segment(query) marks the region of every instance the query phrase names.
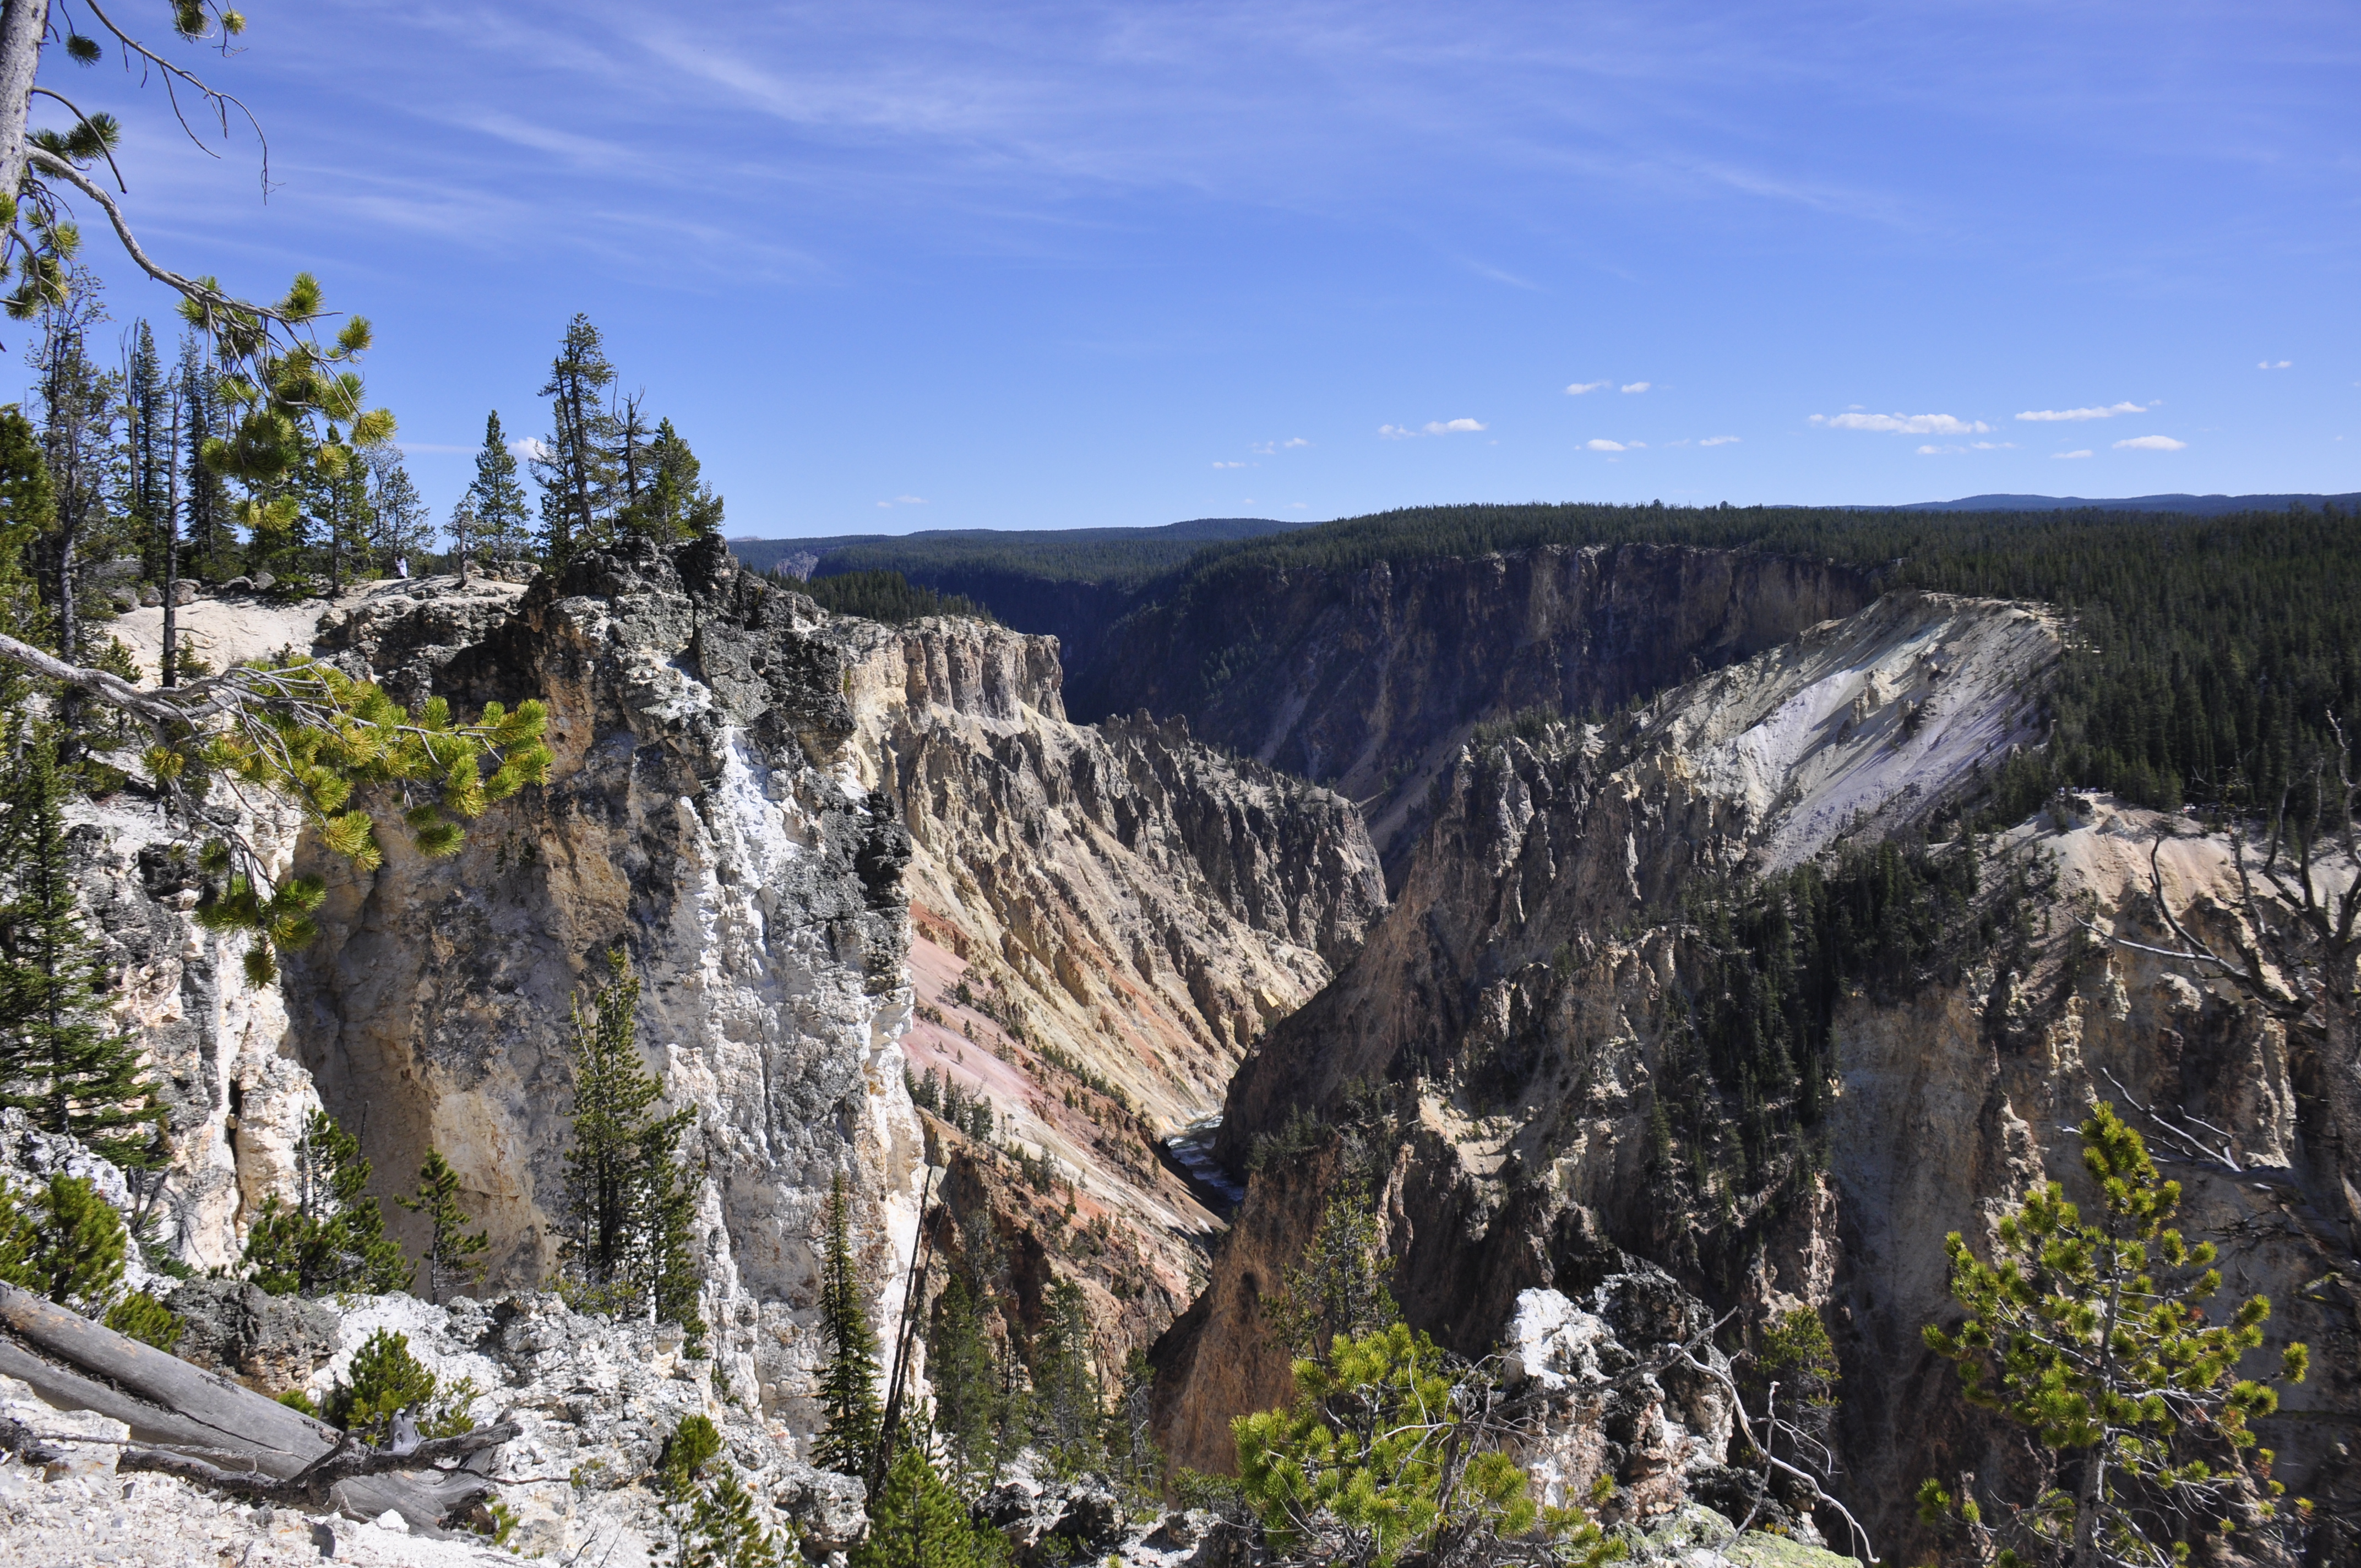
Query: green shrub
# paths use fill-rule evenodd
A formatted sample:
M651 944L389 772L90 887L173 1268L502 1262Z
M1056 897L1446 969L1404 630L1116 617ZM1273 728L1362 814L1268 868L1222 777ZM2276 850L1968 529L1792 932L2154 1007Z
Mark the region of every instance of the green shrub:
M1540 1534L1554 1541L1556 1561L1594 1568L1626 1554L1581 1510L1538 1507L1528 1494L1528 1478L1506 1451L1523 1434L1477 1414L1494 1406L1476 1370L1454 1363L1427 1339L1400 1322L1351 1339L1337 1338L1326 1361L1297 1360L1292 1366L1300 1395L1295 1407L1244 1416L1234 1420L1241 1487L1277 1552L1326 1560L1347 1554L1385 1568L1415 1552L1450 1561L1474 1548L1473 1560L1486 1561L1485 1545Z
M445 1386L411 1353L406 1334L382 1328L374 1332L355 1354L349 1368L349 1381L338 1381L328 1396L322 1413L328 1421L380 1445L390 1433L392 1416L403 1409L411 1411L422 1438L455 1436L474 1429L467 1409L480 1391L470 1377Z
M181 1319L161 1302L145 1291L126 1293L110 1308L104 1321L107 1328L170 1354L175 1350L183 1327Z

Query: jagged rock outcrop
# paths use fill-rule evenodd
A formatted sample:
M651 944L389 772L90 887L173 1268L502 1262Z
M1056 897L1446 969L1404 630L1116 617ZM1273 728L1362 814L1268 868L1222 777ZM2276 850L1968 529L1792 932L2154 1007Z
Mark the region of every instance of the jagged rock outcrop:
M1876 597L1868 576L1855 568L1749 552L1628 543L1610 547L1542 546L1509 554L1224 575L1212 590L1144 607L1115 626L1077 683L1076 710L1089 717L1139 708L1188 718L1194 734L1331 787L1363 805L1390 879L1397 883L1425 828L1428 789L1478 725L1537 707L1571 718L1611 712L1628 701L1786 641L1816 623L1853 614Z
M2273 1296L2272 1341L2350 1345L2361 1276L2351 1265L2347 1157L2323 1123L2324 1096L2292 1091L2307 1069L2278 1025L2226 985L2153 955L2097 946L2080 922L2165 947L2147 885L2147 846L2173 822L2092 802L1943 852L1978 857L1982 915L2008 935L1952 971L1935 964L1894 988L1853 987L1835 1002L1823 1168L1803 1158L1761 1190L1660 1143L1650 1116L1690 1058L1697 974L1680 916L1684 892L1793 866L1836 841L1866 845L1922 831L2032 729L2043 674L2060 646L2058 620L2027 607L1896 594L1856 617L1675 691L1602 729L1538 726L1459 757L1395 907L1334 984L1270 1036L1234 1084L1223 1134L1233 1161L1306 1114L1349 1121L1354 1080L1381 1084L1396 1141L1379 1201L1400 1261L1391 1282L1412 1321L1471 1354L1490 1348L1532 1288L1580 1296L1624 1256L1652 1258L1741 1323L1800 1305L1819 1310L1844 1367L1840 1485L1885 1555L1923 1551L1909 1498L1926 1475L2007 1484L2020 1451L2004 1431L1971 1414L1917 1331L1949 1311L1940 1237L1954 1228L1978 1239L2031 1181L2054 1179L2088 1201L2073 1126L2095 1098L2177 1108L2236 1131L2235 1169L2157 1141L2186 1190L2185 1228L2224 1242L2230 1291ZM1205 1295L1159 1347L1160 1430L1183 1463L1221 1464L1226 1415L1283 1397L1253 1301L1294 1258L1326 1183L1318 1156L1276 1161L1257 1176ZM2348 1497L2356 1397L2347 1356L2332 1355L2265 1433L2292 1493ZM2160 855L2168 903L2227 930L2236 894L2223 840L2190 839Z
M1227 1098L1221 1154L1234 1168L1300 1104L1323 1103L1354 1078L1384 1079L1407 1053L1456 1060L1491 1047L1514 1029L1521 992L1552 974L1563 946L1584 962L1619 925L1674 902L1694 875L1774 871L1812 855L1842 834L1885 836L1926 820L2038 731L2030 691L2060 650L2055 620L2024 607L1905 592L1598 727L1560 726L1462 752L1440 788L1436 821L1409 871L1399 903L1352 967L1242 1067Z
M555 1264L563 1222L571 1004L620 944L642 979L639 1025L672 1103L697 1111L684 1150L707 1174L696 1223L717 1354L730 1383L771 1408L806 1398L821 1208L834 1172L850 1176L868 1276L883 1286L907 1265L919 1148L893 1043L908 1014L900 872L908 846L891 803L851 777L852 647L804 599L742 573L715 542L668 552L643 545L580 558L562 575L539 577L499 630L445 663L438 684L463 708L538 696L549 707L550 781L489 810L451 860L427 862L397 839L375 872L317 861L330 886L317 944L287 959L288 1046L394 1190L437 1147L460 1174L465 1206L490 1231L495 1281L537 1283Z
M1048 1257L1090 1289L1113 1366L1154 1338L1192 1295L1211 1218L1157 1153L1156 1143L1217 1107L1235 1066L1257 1034L1323 986L1386 905L1379 870L1356 813L1335 795L1192 741L1184 725L1135 717L1087 728L1065 720L1057 641L967 620L928 620L897 629L843 622L861 647L850 678L862 781L897 802L912 847L903 883L912 907L915 1019L902 1044L913 1074L935 1074L994 1106L998 1156L944 1128L954 1175L945 1189L957 1214L988 1213L1019 1257L1043 1253L1044 1270L1019 1269L1016 1284L1037 1320ZM1076 1180L1072 1205L1023 1186L1008 1151L1045 1156Z

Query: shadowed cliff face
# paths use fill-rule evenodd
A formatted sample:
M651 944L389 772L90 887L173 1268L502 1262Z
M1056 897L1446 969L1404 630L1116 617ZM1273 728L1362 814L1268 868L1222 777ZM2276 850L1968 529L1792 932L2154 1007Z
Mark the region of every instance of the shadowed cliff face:
M1397 884L1424 828L1429 789L1477 725L1536 707L1574 718L1600 712L1784 641L1816 623L1854 613L1875 596L1864 574L1850 568L1749 553L1634 544L1609 548L1547 547L1471 559L1445 558L1334 571L1312 568L1268 572L1198 598L1144 608L1115 627L1076 684L1075 708L1086 718L1135 707L1186 717L1196 735L1329 786L1363 806L1390 882Z

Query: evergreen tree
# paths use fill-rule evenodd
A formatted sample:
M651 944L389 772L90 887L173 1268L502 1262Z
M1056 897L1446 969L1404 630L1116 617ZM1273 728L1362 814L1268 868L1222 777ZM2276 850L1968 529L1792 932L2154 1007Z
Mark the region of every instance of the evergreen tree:
M1392 1266L1367 1180L1348 1179L1328 1201L1300 1265L1285 1272L1281 1290L1266 1304L1266 1313L1278 1337L1294 1355L1324 1360L1336 1336L1355 1337L1392 1325L1400 1316L1385 1283Z
M934 1395L933 1424L956 1468L969 1476L987 1477L996 1474L1008 1410L1001 1373L987 1330L983 1301L964 1268L955 1270L935 1302L928 1338L928 1370Z
M828 1249L823 1269L821 1306L824 1359L818 1373L818 1396L825 1425L814 1446L813 1462L824 1468L856 1475L864 1475L879 1442L882 1413L878 1398L878 1341L865 1308L850 1238L849 1196L840 1172L832 1182L828 1215Z
M917 1444L902 1445L871 1508L869 1533L851 1555L850 1568L1003 1568L1010 1557L1005 1539L989 1526L977 1523L952 1487L939 1475Z
M488 415L484 444L476 456L476 476L467 492L464 504L470 509L471 530L478 553L489 558L522 559L530 551L531 538L524 488L520 480L518 461L510 448L497 411Z
M266 1198L249 1234L243 1259L244 1274L269 1294L314 1296L345 1292L380 1294L406 1289L415 1273L396 1240L385 1234L379 1201L367 1194L373 1164L360 1156L358 1141L342 1130L324 1111L313 1113L295 1147L296 1202L291 1209L276 1195Z
M604 355L601 336L586 314L577 313L571 321L541 395L552 400L553 431L532 466L542 488L543 554L551 568L561 568L577 552L600 544L614 504L616 421L604 404L605 390L615 379L615 371Z
M368 451L362 456L368 474L368 508L374 522L369 549L379 569L390 573L398 561L415 574L420 572L433 535L429 509L408 474L399 447L389 444Z
M723 502L701 478L701 464L668 418L661 421L642 457L645 477L620 515L625 529L667 543L719 532L723 520Z
M181 416L181 433L178 459L190 575L211 581L231 575L236 539L231 524L232 502L221 474L203 460L206 444L220 436L225 418L217 378L199 337L192 332L182 338L178 374Z
M371 558L371 543L376 523L369 488L368 466L354 449L345 444L336 427L330 425L317 462L305 472L306 508L315 522L314 555L326 572L331 591L341 589L347 578L367 578L376 575Z
M122 378L124 417L121 510L137 542L145 575L148 581L161 583L164 574L163 554L170 468L174 458L167 376L149 324L143 319L134 323Z
M666 1440L657 1464L657 1485L665 1500L664 1511L678 1535L673 1568L778 1568L782 1559L779 1544L762 1525L751 1497L722 1453L719 1435L708 1418L697 1415L684 1418Z
M696 1309L701 1284L692 1228L696 1190L678 1146L696 1113L692 1107L664 1117L654 1113L663 1088L644 1066L637 1040L635 1013L641 985L620 946L609 952L609 982L595 992L588 1014L578 997L573 1007L575 1092L572 1141L566 1156L567 1233L560 1256L595 1309L643 1313L649 1321L680 1323L693 1343L701 1343L706 1329Z
M45 647L48 643L48 616L27 566L27 557L35 543L54 521L54 495L37 431L16 406L0 407L0 632ZM0 713L15 713L27 683L18 665L0 664Z
M457 1201L458 1176L439 1149L431 1149L421 1169L416 1195L396 1199L404 1210L427 1216L431 1233L425 1258L431 1299L441 1303L445 1291L479 1284L488 1265L489 1233L467 1233L470 1218Z
M1032 1371L1035 1436L1060 1474L1073 1475L1104 1464L1104 1398L1086 1298L1080 1285L1069 1277L1055 1281L1045 1303L1048 1320L1036 1348Z
M111 988L100 948L88 932L77 906L63 817L66 789L52 739L29 733L19 719L5 736L10 762L0 780L0 1102L20 1107L45 1131L76 1136L121 1167L145 1169L161 1163L165 1115L157 1086L144 1072L136 1041L104 1027L103 997Z
M616 396L609 412L614 443L609 459L614 482L616 515L627 529L653 482L652 448L653 432L647 424L642 409L645 389L628 397Z
M104 530L115 399L114 378L100 372L88 355L89 333L107 316L98 299L95 280L77 273L72 294L43 314L43 336L29 356L38 374L43 453L53 488L53 521L47 537L40 542L45 593L51 611L54 651L71 663L83 663L90 655L86 622L91 619L79 595L80 578L94 537ZM70 737L78 727L82 696L70 687L60 697L59 715Z
M179 1318L146 1292L121 1292L128 1232L119 1212L99 1194L91 1179L59 1173L27 1195L0 1181L0 1279L89 1317L102 1317L107 1328L170 1352L181 1331Z
M2189 1245L2173 1226L2180 1184L2161 1179L2139 1135L2102 1102L2081 1125L2084 1162L2101 1195L2101 1214L2089 1222L2052 1182L2001 1219L1990 1264L1977 1258L1959 1232L1947 1237L1953 1295L1970 1316L1953 1332L1927 1326L1927 1345L1957 1365L1968 1399L2033 1430L2045 1472L2030 1506L1995 1511L2010 1559L2087 1568L2174 1568L2188 1557L2188 1537L2267 1524L2283 1485L2268 1479L2271 1452L2259 1448L2250 1423L2279 1408L2270 1381L2240 1377L2239 1363L2261 1343L2270 1302L2254 1295L2217 1321L2202 1306L2223 1285L2212 1244ZM1981 1522L1979 1504L1928 1479L1919 1492L1923 1520ZM2298 1343L2281 1352L2278 1377L2300 1383L2307 1372L2308 1350Z

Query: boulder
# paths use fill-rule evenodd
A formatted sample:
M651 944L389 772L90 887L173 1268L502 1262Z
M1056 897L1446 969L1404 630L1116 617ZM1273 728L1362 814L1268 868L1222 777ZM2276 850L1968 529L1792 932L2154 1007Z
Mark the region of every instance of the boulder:
M250 1282L207 1278L187 1281L172 1293L168 1304L181 1318L183 1328L175 1354L197 1366L226 1373L258 1392L272 1395L301 1387L335 1354L338 1333L335 1313L317 1304L292 1296L270 1296Z
M867 1534L866 1488L860 1479L790 1460L781 1467L783 1478L774 1495L778 1508L796 1524L800 1540L807 1552L824 1554L851 1551Z

